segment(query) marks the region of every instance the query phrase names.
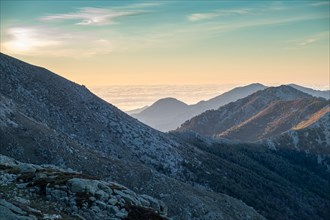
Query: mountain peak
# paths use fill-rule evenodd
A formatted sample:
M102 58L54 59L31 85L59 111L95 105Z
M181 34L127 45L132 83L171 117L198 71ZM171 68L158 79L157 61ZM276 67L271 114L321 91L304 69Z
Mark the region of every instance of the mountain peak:
M257 86L264 87L266 86L260 83L252 83L248 85L249 87L249 85L252 86Z
M153 104L152 105L152 106L159 105L167 104L178 105L187 106L187 104L175 98L169 97L165 97L167 98L163 98L158 100Z
M253 87L266 88L266 86L260 83L252 83L244 86L238 87L236 88L242 88Z
M300 98L308 98L312 97L312 96L299 90L287 85L279 85L281 86L274 87L270 87L256 93L255 92L255 96L265 96L265 97L278 99L285 100L290 100Z
M164 117L166 117L176 113L184 112L187 108L189 106L185 103L181 101L171 97L167 97L159 100L154 103L149 107L139 113L139 116L143 118L146 115L151 118L157 118L161 115Z

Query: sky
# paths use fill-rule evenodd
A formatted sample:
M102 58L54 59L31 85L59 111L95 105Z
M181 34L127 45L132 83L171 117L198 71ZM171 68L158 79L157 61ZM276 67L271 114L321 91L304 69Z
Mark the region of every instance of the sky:
M58 1L1 0L1 52L18 58L30 63L48 68L52 71L75 82L89 86L110 85L205 84L246 84L255 82L276 84L295 83L304 85L319 84L329 84L329 1L243 1L187 0L173 1L169 0L157 1Z

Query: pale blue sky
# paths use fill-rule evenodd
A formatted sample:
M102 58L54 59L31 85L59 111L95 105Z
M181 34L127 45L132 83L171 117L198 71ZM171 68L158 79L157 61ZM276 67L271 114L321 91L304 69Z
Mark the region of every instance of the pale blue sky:
M46 67L76 82L89 85L132 84L158 84L241 83L259 82L264 83L329 83L329 1L158 1L7 1L1 0L1 51L32 63Z

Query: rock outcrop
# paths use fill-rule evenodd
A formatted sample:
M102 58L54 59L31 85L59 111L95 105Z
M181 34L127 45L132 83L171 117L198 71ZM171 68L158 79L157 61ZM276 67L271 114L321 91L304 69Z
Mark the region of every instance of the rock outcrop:
M126 187L113 182L106 182L94 177L68 170L64 170L53 166L41 166L32 164L22 163L6 156L0 155L0 203L1 219L58 219L154 219L167 219L167 208L163 202L147 195L139 195Z

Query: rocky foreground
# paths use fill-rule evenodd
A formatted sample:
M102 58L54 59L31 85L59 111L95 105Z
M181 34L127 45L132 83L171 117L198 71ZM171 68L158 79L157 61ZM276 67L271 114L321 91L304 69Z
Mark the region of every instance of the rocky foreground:
M19 162L9 157L0 155L0 207L1 219L9 220L47 219L149 219L166 219L167 209L163 202L147 195L138 195L131 190L117 183L101 181L94 177L85 175L71 170L64 170L53 166L28 164Z

